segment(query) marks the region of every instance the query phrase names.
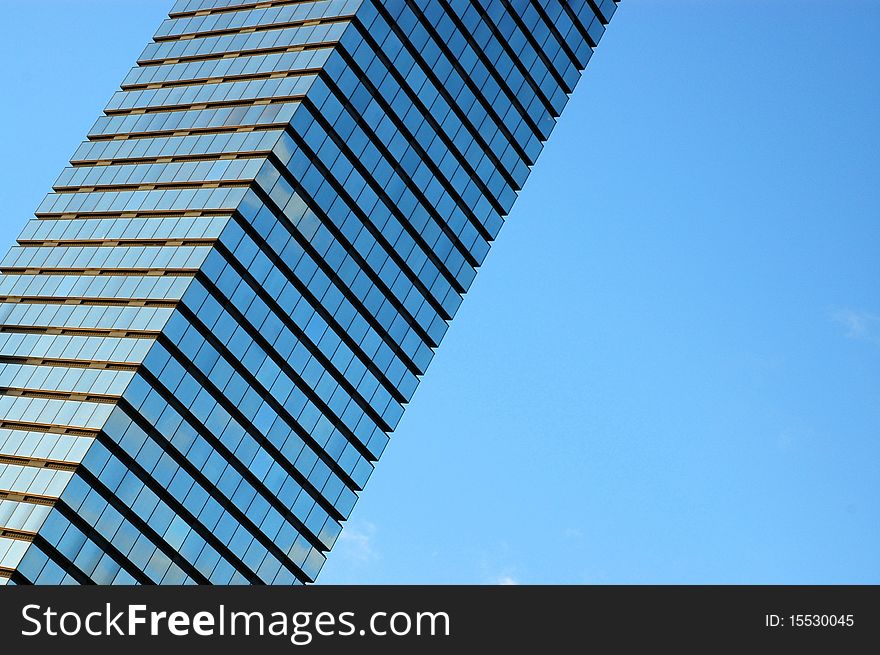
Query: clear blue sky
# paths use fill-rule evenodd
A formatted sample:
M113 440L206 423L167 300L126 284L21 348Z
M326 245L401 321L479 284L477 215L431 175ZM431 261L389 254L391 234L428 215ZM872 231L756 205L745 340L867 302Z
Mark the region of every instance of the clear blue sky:
M321 576L326 583L880 583L880 78L880 4L867 0L624 0L608 31ZM170 7L171 0L42 1L1 3L5 37L0 43L6 92L1 104L3 235L9 245Z

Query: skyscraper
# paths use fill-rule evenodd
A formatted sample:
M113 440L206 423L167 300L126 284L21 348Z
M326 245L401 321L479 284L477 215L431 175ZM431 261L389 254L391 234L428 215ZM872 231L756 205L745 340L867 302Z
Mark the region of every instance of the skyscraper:
M157 32L0 266L0 584L49 583L150 584L302 583L314 580L471 283L617 5L613 0L178 0Z

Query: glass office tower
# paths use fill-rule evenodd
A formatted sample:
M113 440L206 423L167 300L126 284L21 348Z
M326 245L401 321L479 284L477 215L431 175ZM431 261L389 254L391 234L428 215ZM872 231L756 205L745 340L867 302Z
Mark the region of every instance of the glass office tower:
M0 584L294 584L314 581L469 286L616 7L613 0L178 0L157 32L0 266Z

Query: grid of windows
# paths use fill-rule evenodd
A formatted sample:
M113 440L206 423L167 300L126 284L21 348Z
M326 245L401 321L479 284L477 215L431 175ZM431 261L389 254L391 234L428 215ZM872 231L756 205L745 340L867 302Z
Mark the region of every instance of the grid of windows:
M156 34L0 265L0 584L297 584L314 581L403 413L580 75L617 5L605 0L178 0Z

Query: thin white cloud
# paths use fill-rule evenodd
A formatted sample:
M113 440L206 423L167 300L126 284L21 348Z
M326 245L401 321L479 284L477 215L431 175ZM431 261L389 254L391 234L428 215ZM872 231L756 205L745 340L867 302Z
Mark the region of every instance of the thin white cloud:
M350 524L345 526L339 537L336 548L341 555L355 562L362 563L377 560L379 556L374 547L374 540L377 530L375 524L368 522L363 522L359 524Z
M519 585L521 568L517 563L518 558L507 541L502 540L493 544L486 544L486 548L480 554L478 561L480 574L477 580L477 584L494 585Z
M496 580L494 584L504 586L509 586L520 585L519 581L511 576L506 575L500 577Z
M880 316L872 313L845 308L834 311L831 316L832 320L840 325L844 328L844 334L847 338L856 340L865 341L880 345Z
M570 539L577 540L584 538L583 531L579 528L572 527L568 527L563 530L563 536Z

